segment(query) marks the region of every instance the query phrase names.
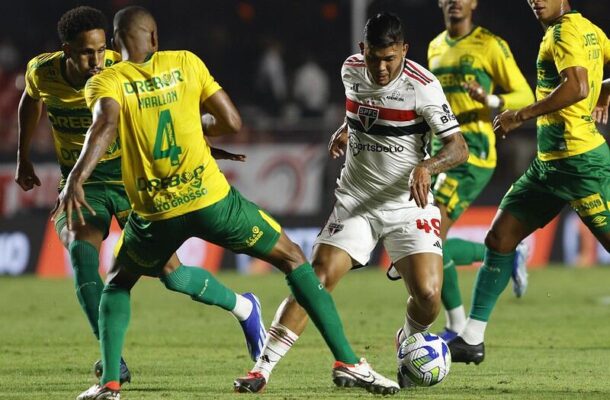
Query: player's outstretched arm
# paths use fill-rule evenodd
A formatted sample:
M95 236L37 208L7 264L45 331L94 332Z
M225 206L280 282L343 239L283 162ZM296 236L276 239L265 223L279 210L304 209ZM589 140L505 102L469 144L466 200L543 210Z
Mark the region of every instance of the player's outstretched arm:
M221 89L208 98L202 103L202 109L210 114L204 115L202 119L203 129L206 135L211 136L219 136L229 134L237 134L241 129L242 125L242 121L238 111L228 95L225 91Z
M24 91L19 104L18 111L18 142L17 165L15 177L16 183L25 191L31 190L35 185L40 187L41 183L35 172L33 165L29 159L31 142L36 128L42 113L42 101L39 99L35 99L30 96Z
M84 226L85 222L80 207L85 207L95 216L95 212L86 201L82 185L90 175L111 144L115 140L117 132L119 111L119 103L111 98L105 97L98 100L93 107L93 121L87 133L83 148L77 161L67 179L66 184L59 196L56 208L52 211L54 219L64 211L66 212L68 227L71 231L73 222L72 213L76 211L80 224Z
M238 161L245 162L246 158L246 155L242 154L235 154L219 148L212 147L210 146L211 153L212 157L218 160L222 159L234 161Z
M587 69L579 66L565 68L560 74L562 81L550 95L539 101L518 110L508 110L495 117L493 125L495 133L503 137L509 132L517 128L524 122L530 119L557 111L576 103L586 98L589 94L588 77Z
M418 207L425 208L427 204L427 200L431 185L431 176L444 172L466 161L469 153L467 144L460 131L441 139L444 145L441 149L435 156L421 162L412 171L409 180L410 191L411 191L410 199L414 199Z

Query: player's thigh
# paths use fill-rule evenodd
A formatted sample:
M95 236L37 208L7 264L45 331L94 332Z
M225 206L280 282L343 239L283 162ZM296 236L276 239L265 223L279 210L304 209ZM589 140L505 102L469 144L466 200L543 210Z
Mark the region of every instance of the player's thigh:
M443 267L442 256L437 253L425 252L408 255L397 261L394 265L401 275L409 293L415 297L424 300L435 302L440 301L440 295L442 286L443 274Z
M328 290L333 290L342 277L350 271L357 262L344 250L338 247L327 244L321 243L314 246L313 253L312 264L318 277Z
M127 222L128 217L131 210L131 203L129 199L124 186L117 184L106 185L106 195L107 193L109 211L116 219L120 227L123 228Z
M468 163L464 163L438 176L434 186L434 194L435 202L445 208L448 218L455 222L460 216L480 194L489 182L495 169L484 168L478 167Z
M559 176L557 180L564 182L559 188L561 194L565 196L571 207L579 216L593 234L602 242L607 241L606 237L610 234L610 153L609 146L605 144L582 155L568 158L562 164L566 176Z
M512 185L504 196L499 206L502 211L508 213L524 226L524 230L530 232L543 227L555 217L565 205L566 201L557 194L552 184L548 180L547 166L536 158L523 175ZM499 237L506 241L512 241L518 243L522 238L516 237L512 238L514 229L503 228L503 224L493 222L493 228Z
M143 218L133 211L129 217L115 248L116 264L133 275L159 276L164 266L182 243L191 236L188 233L188 222L183 218L179 217L158 221L150 221Z
M356 264L365 265L369 262L370 256L378 241L380 234L374 230L372 225L371 216L368 211L361 211L357 212L348 210L339 203L335 203L333 210L325 225L321 230L314 243L314 248L324 245L331 246L346 253Z
M284 252L289 253L300 249L296 244L292 243L282 231L280 224L267 213L255 204L244 197L232 187L227 196L216 203L192 213L191 223L193 235L238 253L243 253L264 259L270 254L276 245L284 248Z
M94 216L87 208L81 208L86 225L96 231L100 232L104 240L108 235L110 225L112 216L108 209L109 199L106 193L104 186L100 184L89 184L84 186L85 198L87 202L95 212ZM61 232L65 232L67 227L67 216L64 210L55 221L55 229L61 239L66 243L63 239L68 237ZM67 239L87 240L84 235L92 231L83 228L81 238L75 237ZM76 218L75 214L73 212L73 218Z

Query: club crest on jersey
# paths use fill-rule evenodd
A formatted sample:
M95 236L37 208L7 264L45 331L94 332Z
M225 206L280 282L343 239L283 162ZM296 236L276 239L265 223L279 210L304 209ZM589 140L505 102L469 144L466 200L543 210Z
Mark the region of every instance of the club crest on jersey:
M377 120L379 115L379 110L375 108L360 105L358 109L358 117L365 131L368 131L374 124Z
M342 225L340 220L335 221L337 222L332 222L328 224L328 228L327 228L330 235L331 236L343 230L344 226L344 225L343 223Z

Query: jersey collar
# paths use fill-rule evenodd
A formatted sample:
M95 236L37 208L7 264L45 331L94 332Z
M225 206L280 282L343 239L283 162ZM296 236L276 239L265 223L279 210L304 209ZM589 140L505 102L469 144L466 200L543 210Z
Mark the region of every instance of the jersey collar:
M468 33L465 35L455 39L450 38L448 32L449 31L445 31L445 42L451 47L455 46L458 43L464 39L472 35L479 27L480 26L474 25L472 30Z

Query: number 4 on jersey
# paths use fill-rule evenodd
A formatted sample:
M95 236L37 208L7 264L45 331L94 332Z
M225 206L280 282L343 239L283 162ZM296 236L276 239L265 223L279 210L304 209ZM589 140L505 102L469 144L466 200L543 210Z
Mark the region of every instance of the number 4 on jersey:
M156 160L167 158L169 158L172 166L175 166L179 164L179 157L183 150L177 145L173 123L170 111L168 110L162 110L159 115L159 119L153 153L153 158ZM164 149L164 145L168 147Z

